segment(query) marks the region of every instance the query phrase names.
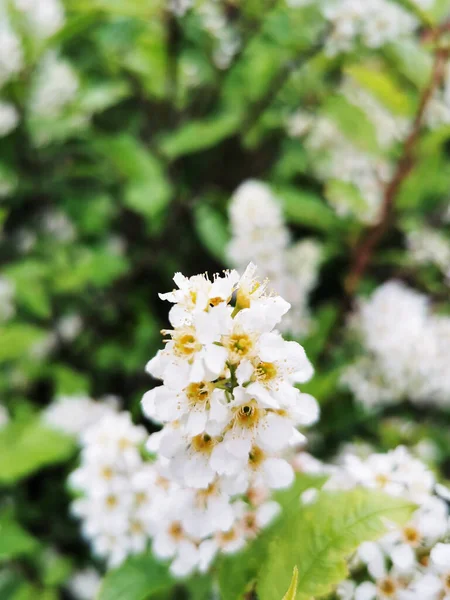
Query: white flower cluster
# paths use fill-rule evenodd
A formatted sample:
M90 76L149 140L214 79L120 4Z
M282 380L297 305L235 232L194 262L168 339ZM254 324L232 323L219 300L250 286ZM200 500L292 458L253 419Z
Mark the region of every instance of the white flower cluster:
M63 396L59 397L43 411L42 416L43 421L49 426L64 433L78 437L83 435L89 427L98 423L104 418L117 412L119 405L118 398L111 396L103 397L100 401L95 401L87 396L81 395L74 395L72 396Z
M406 399L418 404L431 404L448 407L450 402L450 372L448 368L448 358L450 354L450 317L432 314L428 298L397 281L391 281L382 285L375 291L370 299L361 301L358 309L352 320L352 326L363 346L365 355L345 370L343 381L361 403L368 407L397 403Z
M5 321L9 319L14 315L15 311L14 299L15 293L15 289L14 284L10 280L5 277L0 277L0 322Z
M396 3L389 0L366 0L362 2L358 0L326 0L322 8L324 16L332 26L332 30L326 42L326 51L331 57L343 52L350 52L356 48L358 43L369 48L379 48L388 43L395 41L399 38L412 34L419 26L417 19Z
M377 542L365 542L360 546L352 563L355 571L364 571L365 575L358 576L358 582L349 579L338 586L338 595L341 600L385 600L392 598L399 600L436 600L449 597L450 589L450 544L446 543L450 538L450 525L448 505L449 491L435 481L434 476L422 462L412 457L405 448L399 447L386 454L372 454L365 461L353 455L348 455L342 467L337 470L325 486L329 489L349 488L359 486L375 490L381 490L390 495L403 498L418 505L409 522L403 528L390 523L388 532Z
M302 136L306 134L305 146L312 158L312 165L317 176L325 180L339 180L354 186L360 197L356 202L349 203L348 197L340 197L335 194L328 199L333 205L337 213L342 216L353 214L361 221L370 224L378 221L386 184L390 180L392 173L392 166L384 158L370 154L353 144L344 134L333 120L326 115L322 115L316 118L309 117L300 111L292 116L288 125L288 130L297 136Z
M238 31L232 26L228 20L224 9L220 3L209 0L199 4L198 11L204 27L211 35L214 39L215 43L215 47L213 53L213 60L216 66L221 69L227 69L233 58L238 51L241 45L241 40Z
M233 266L242 271L250 260L255 262L259 267L263 276L268 278L276 289L291 305L291 310L280 325L281 330L297 336L307 333L310 323L308 304L308 296L317 283L319 269L322 257L322 249L319 243L311 239L304 240L295 244L290 244L290 236L283 217L280 203L266 184L255 180L248 180L239 186L232 198L229 211L232 231L232 238L228 247L228 257Z
M78 77L68 62L61 59L54 52L48 52L42 60L36 75L35 82L29 102L30 115L42 117L53 117L59 115L62 111L76 96L79 86Z
M432 264L439 268L444 275L450 274L450 242L444 234L433 228L427 225L423 225L410 231L407 235L406 241L410 256L415 264L421 265Z
M101 584L101 576L94 568L89 567L82 570L76 571L71 577L66 586L73 597L77 600L92 600L97 597Z
M139 445L143 444L147 436L145 429L133 424L127 412L117 413L112 412L84 432L81 439L82 445L81 464L71 475L69 481L74 490L83 494L72 503L72 513L82 520L82 533L89 540L96 555L107 560L109 566L113 567L121 563L128 555L141 552L146 548L149 537L149 520L154 514L152 500L149 496L150 484L154 478L154 466L144 462L139 451Z
M290 486L294 476L292 467L282 456L288 447L304 439L296 427L313 423L318 417L318 405L312 397L299 391L294 385L308 380L314 371L302 347L295 342L288 342L274 329L290 306L279 296L266 294L266 285L254 279L255 267L251 264L241 278L235 270L210 280L204 275L187 278L180 274L173 277L179 289L160 296L174 304L168 315L173 329L164 332L168 337L165 347L147 365L147 371L164 384L147 392L143 400L143 410L148 417L163 424L162 430L150 436L147 449L157 453L170 484L160 510L153 543L154 554L162 558L173 558L171 570L179 576L196 569L205 570L218 552L236 552L276 515L280 507L270 499L270 490Z
M14 31L11 25L6 12L6 7L0 1L0 88L10 79L19 73L23 66L23 52L20 39Z
M14 4L17 10L23 14L31 34L39 38L45 39L51 36L61 29L65 22L65 17L63 5L57 0L14 0Z

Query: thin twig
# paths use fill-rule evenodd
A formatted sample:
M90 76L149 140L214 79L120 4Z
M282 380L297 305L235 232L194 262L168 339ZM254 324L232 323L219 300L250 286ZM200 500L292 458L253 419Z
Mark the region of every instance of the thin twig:
M416 144L419 138L428 104L434 93L441 83L444 76L444 66L448 53L447 49L436 49L434 64L429 83L422 93L416 115L410 132L403 145L403 151L392 178L385 189L380 215L379 222L369 230L363 240L357 246L353 256L352 265L345 286L346 291L349 296L353 295L370 262L375 249L390 227L394 211L395 198L402 184L413 168L416 160L415 153Z

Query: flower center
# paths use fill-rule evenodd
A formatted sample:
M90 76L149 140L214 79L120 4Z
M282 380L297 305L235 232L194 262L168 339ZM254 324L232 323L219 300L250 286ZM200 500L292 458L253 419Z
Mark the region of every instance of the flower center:
M101 470L101 477L105 479L106 480L111 480L113 476L114 472L113 471L110 467L103 467Z
M135 496L135 501L138 506L139 506L145 503L147 499L147 494L144 492L137 492Z
M396 592L396 586L394 582L391 578L386 578L379 583L379 588L382 593L388 596L394 596Z
M412 546L415 546L419 544L421 537L418 531L414 527L410 526L404 528L403 532L404 536L406 542Z
M132 446L131 441L126 438L120 438L118 442L118 445L119 449L123 451Z
M231 529L225 532L220 532L219 537L220 541L224 543L230 542L235 540L237 537L237 533L235 529Z
M183 530L180 523L176 521L170 525L168 533L173 538L177 541L181 540L183 537Z
M173 338L175 343L175 347L174 349L177 354L183 356L190 356L201 349L201 344L199 344L193 331L187 331L185 330L176 334Z
M235 418L237 423L242 427L249 428L253 427L258 421L261 415L261 411L262 410L258 409L256 401L253 399L251 402L242 406L237 410Z
M192 405L201 404L205 404L208 400L213 389L214 389L214 385L208 382L200 382L198 383L192 383L186 388L185 392L190 404Z
M138 521L131 521L130 525L130 529L132 533L139 534L144 533L144 529L142 523Z
M106 497L106 504L107 508L111 509L115 508L118 504L118 500L116 496L111 494Z
M249 462L251 467L256 470L261 465L264 460L265 456L265 454L259 447L255 446L251 449L251 450L249 454Z
M386 486L389 481L388 477L386 475L382 474L377 474L375 478L375 480L378 486L382 488Z
M224 301L224 299L220 297L215 297L209 300L210 307L211 306L213 307L216 306Z
M237 333L238 334L232 334L229 339L228 346L231 352L240 357L247 356L253 347L253 343L249 335Z
M277 376L277 370L276 366L272 363L264 362L260 362L256 369L256 376L259 381L267 382L273 379Z
M211 452L215 444L214 439L210 435L206 434L201 434L192 438L191 445L196 452L208 454Z

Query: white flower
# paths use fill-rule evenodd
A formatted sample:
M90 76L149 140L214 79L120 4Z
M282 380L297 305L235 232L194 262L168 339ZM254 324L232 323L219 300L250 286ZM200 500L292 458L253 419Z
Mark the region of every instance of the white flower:
M6 136L8 134L16 127L19 121L19 115L15 107L11 104L0 100L0 137Z
M450 241L440 232L430 227L423 226L410 232L407 236L407 245L412 259L415 263L420 265L427 264L435 264L445 275L450 267Z
M48 38L57 32L64 24L64 10L62 4L57 0L14 0L15 8L22 12L27 21L31 31L37 38Z
M75 72L69 63L60 58L54 52L49 52L44 57L39 65L29 102L29 109L32 116L42 118L50 118L59 116L67 105L71 103L78 92L79 84L78 78Z
M0 405L0 430L2 429L9 423L10 419L8 410L4 406Z
M373 406L399 402L405 398L419 404L430 403L447 406L449 400L450 382L449 372L445 365L445 357L448 352L450 340L450 318L443 316L434 316L430 310L428 297L409 289L399 282L393 281L380 286L368 301L362 301L351 323L354 331L361 340L367 352L366 356L352 365L345 371L343 380L363 404ZM406 313L409 319L403 318Z
M328 0L325 4L323 10L324 15L334 28L327 39L326 48L327 53L332 56L342 52L347 52L354 49L358 40L362 45L372 48L378 48L389 42L393 41L400 37L410 34L418 28L419 24L415 18L400 6L388 0L366 0L363 6L358 0Z
M59 397L43 411L42 416L45 423L51 427L74 436L79 436L83 435L88 427L97 423L107 415L112 414L117 410L117 405L115 400L111 400L95 401L87 396L81 395L75 395L73 396L63 396Z
M101 582L101 577L97 571L94 568L90 567L83 570L77 571L73 574L67 584L67 587L72 595L78 600L93 600L96 596L100 588Z
M288 487L294 479L294 469L282 455L287 447L304 439L296 426L312 424L318 417L318 407L315 399L295 388L294 384L305 382L312 376L313 370L302 347L294 342L286 342L274 329L290 305L274 293L267 293L267 282L262 283L255 278L256 267L251 263L241 278L233 271L211 281L205 276L195 276L188 279L179 274L174 278L179 288L160 297L175 304L169 313L173 330L162 332L171 335L164 348L146 366L153 376L163 380L163 384L145 393L142 403L144 414L164 425L160 432L151 434L146 445L148 451L156 454L166 482L167 494L155 493L153 480L153 509L159 507L150 527L155 555L171 560L171 572L176 576L183 576L195 570L205 571L219 552L229 553L237 551L271 521L279 511L279 506L270 500L270 489Z
M20 72L23 66L23 53L20 41L19 39L11 27L9 21L3 11L0 11L0 87L12 77Z
M15 288L14 284L10 280L5 277L0 277L0 322L5 321L9 319L14 315L15 311L14 299L15 293Z
M306 332L309 325L307 302L307 297L316 283L321 251L319 244L310 240L306 240L289 247L290 236L283 218L280 201L273 195L269 186L255 180L248 180L239 186L231 199L230 208L230 218L233 236L228 248L229 259L238 269L244 269L250 259L258 264L262 275L270 279L271 283L277 290L292 306L292 313L280 323L280 328L298 335ZM244 274L239 287L242 290L246 277L251 283L252 275L251 269ZM263 286L255 291L265 290Z

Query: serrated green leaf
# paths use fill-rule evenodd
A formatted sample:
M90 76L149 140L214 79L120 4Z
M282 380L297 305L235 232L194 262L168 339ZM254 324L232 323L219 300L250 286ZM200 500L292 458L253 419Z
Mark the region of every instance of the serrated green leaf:
M335 585L345 578L347 574L346 559L362 542L377 539L386 531L386 522L390 521L402 524L410 518L414 506L402 499L392 497L370 490L356 489L349 492L321 492L317 501L313 504L298 509L297 515L288 519L284 519L278 530L276 538L272 540L258 579L257 589L260 600L279 600L289 585L293 567L297 564L299 569L297 600L305 600L330 593Z
M43 425L38 418L24 423L13 422L9 424L0 431L0 483L10 484L50 464L63 462L72 456L76 447L73 439Z
M150 553L129 558L129 559L120 567L108 573L104 579L96 600L141 600L146 600L152 597L152 595L162 591L170 589L174 584L166 566L157 561Z
M0 562L31 553L35 551L39 543L16 522L11 512L7 510L3 510L0 514Z
M284 595L282 600L295 600L297 591L298 583L298 570L297 566L294 566L292 578L289 588L286 594Z
M218 581L222 600L237 600L242 597L248 587L252 586L263 563L267 554L271 541L277 536L278 524L278 519L270 528L265 531L252 543L237 555L222 557L218 566ZM302 475L297 476L291 488L276 493L273 498L282 506L282 519L290 519L299 511L301 493L310 488L320 488L327 478ZM288 588L288 582L284 588Z

